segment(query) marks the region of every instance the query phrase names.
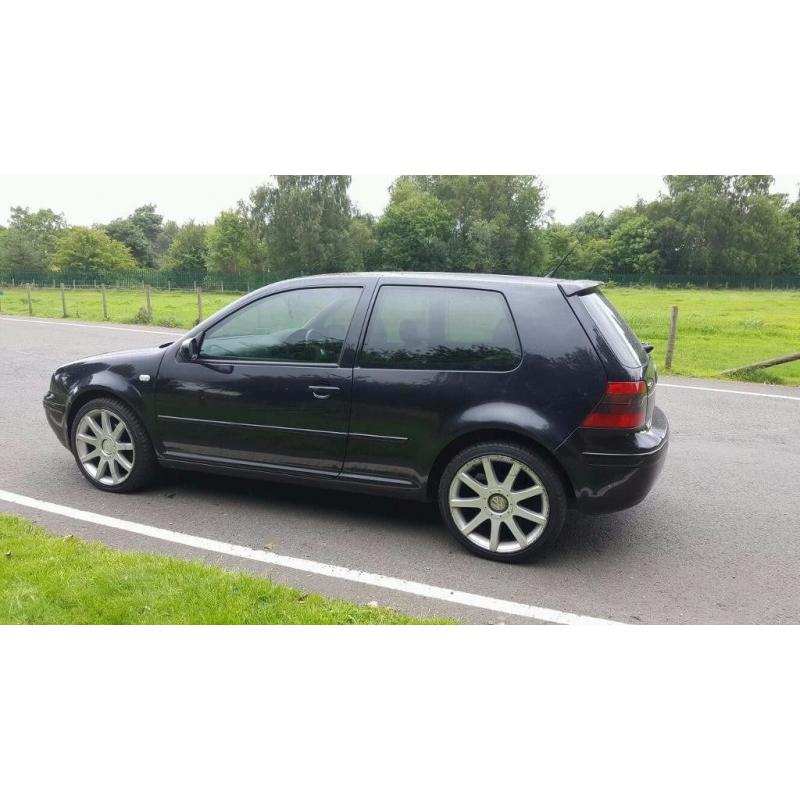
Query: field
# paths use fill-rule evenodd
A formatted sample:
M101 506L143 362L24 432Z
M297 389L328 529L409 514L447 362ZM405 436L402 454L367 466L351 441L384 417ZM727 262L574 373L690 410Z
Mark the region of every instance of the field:
M415 624L437 620L418 620L388 609L366 606L309 595L258 577L158 555L117 552L102 544L86 542L72 536L56 537L18 517L0 514L0 624Z
M152 323L159 326L189 328L196 324L198 316L197 296L192 291L161 291L151 290L151 300L153 316ZM107 293L108 320L117 323L131 323L144 321L138 316L146 305L145 290L109 289ZM103 313L100 289L67 289L66 294L67 314L69 319L95 321L103 321ZM33 316L63 318L60 290L48 289L32 289ZM24 288L6 288L0 299L0 308L3 314L28 315L27 293ZM202 294L203 318L207 317L237 298L240 294L219 292Z
M642 339L655 345L655 359L664 375L663 361L669 325L670 306L679 306L678 336L671 374L701 377L716 377L723 370L800 351L800 292L731 290L659 289L609 287L606 292ZM197 298L193 292L152 290L152 324L170 327L191 327L197 320ZM112 322L143 322L140 311L146 304L143 290L108 290L108 317ZM100 290L78 289L66 291L68 318L101 321L103 317ZM800 365L800 361L742 376L754 381L800 385ZM63 314L59 290L37 289L32 292L33 316L61 318ZM28 311L26 290L7 288L0 300L0 314L26 315ZM236 294L207 293L203 295L203 317L208 316L236 298Z
M720 371L800 351L800 292L731 290L649 289L612 287L605 291L642 340L653 344L655 356L661 372L669 327L670 309L673 304L679 307L678 329L672 374L700 377L717 377ZM800 385L800 360L746 376L755 381Z

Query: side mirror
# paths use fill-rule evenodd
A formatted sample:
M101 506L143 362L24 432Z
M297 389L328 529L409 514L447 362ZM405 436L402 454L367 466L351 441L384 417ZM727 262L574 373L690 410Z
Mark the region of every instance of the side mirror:
M197 359L199 354L199 343L198 339L194 337L191 337L182 341L179 348L179 352L181 360L186 361L193 361Z

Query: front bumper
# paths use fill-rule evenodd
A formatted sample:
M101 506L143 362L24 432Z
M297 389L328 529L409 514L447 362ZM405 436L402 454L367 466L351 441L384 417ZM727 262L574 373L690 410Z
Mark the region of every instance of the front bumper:
M69 449L69 445L68 436L66 430L66 407L64 403L59 402L53 392L47 392L43 399L43 404L46 418L50 426L63 446Z
M577 431L556 453L570 480L574 491L574 507L586 513L601 513L617 511L634 506L642 501L651 490L664 466L669 444L669 425L666 417L660 409L654 408L652 425L645 431L607 436L585 431Z

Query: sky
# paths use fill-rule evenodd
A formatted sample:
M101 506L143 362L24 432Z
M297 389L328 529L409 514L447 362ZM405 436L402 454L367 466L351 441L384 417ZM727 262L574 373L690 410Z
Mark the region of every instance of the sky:
M139 206L153 202L165 218L182 223L192 219L198 222L211 222L220 211L235 206L238 200L246 198L253 187L270 179L267 175L239 176L27 176L0 176L0 222L5 222L10 206L47 207L64 214L70 224L87 225L126 216ZM648 200L655 199L663 188L662 176L571 176L541 175L547 190L547 208L553 210L556 221L570 223L587 211L611 213L617 207L634 203L638 197ZM362 212L380 215L388 201L388 189L396 175L356 176L352 178L350 196ZM800 186L800 175L776 175L773 191L786 193L795 200Z

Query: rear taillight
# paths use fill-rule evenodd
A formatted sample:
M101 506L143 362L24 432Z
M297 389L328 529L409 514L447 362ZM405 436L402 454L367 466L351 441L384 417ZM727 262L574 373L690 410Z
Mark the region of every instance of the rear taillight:
M647 406L647 385L645 381L632 381L628 382L608 382L604 397L591 413L584 420L581 427L599 429L626 429L633 430L641 428L645 425Z

